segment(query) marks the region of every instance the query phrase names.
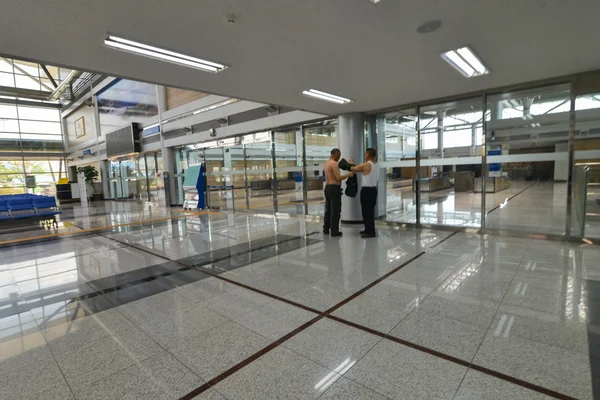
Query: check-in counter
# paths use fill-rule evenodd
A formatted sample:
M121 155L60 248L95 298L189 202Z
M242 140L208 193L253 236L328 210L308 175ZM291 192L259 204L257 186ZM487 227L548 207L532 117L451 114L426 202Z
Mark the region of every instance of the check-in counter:
M474 182L475 176L474 172L470 171L464 171L460 172L455 172L455 179L454 186L455 192L469 192L473 191L474 187Z
M510 181L505 177L487 177L486 180L486 193L493 193L501 191L506 189L510 187ZM475 178L475 187L474 192L482 192L482 178Z
M424 178L420 179L420 190L423 192L432 192L452 188L452 183L448 177L434 177L432 178ZM413 191L416 191L416 179L413 182Z

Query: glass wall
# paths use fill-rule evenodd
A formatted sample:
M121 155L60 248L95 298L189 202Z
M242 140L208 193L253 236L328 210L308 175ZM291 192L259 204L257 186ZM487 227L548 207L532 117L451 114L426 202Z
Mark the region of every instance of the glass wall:
M0 103L0 149L4 151L29 153L34 152L63 152L63 141L59 110L55 108L26 106L24 105L6 104Z
M16 194L31 193L49 195L54 196L56 191L55 185L60 178L67 176L64 159L51 159L21 158L17 159L13 158L0 158L0 195L9 194ZM25 181L25 176L34 176L36 181L36 188L26 188Z
M569 85L560 85L531 90L505 93L488 97L487 107L490 111L487 116L486 131L486 146L487 162L485 187L486 191L486 228L559 235L565 235L567 196L570 89Z
M575 163L573 176L571 220L571 236L600 239L600 101L600 93L592 93L575 97L575 109L576 113L574 145L574 153Z
M306 176L307 207L309 215L323 216L325 204L324 190L325 180L323 169L323 164L329 159L331 150L339 147L338 127L337 120L327 120L320 123L306 126L304 129L305 134L306 168Z
M572 236L600 237L600 95L592 94L577 96L574 103L575 121L570 117L571 95L569 83L511 92L491 93L476 97L371 115L365 119L369 145L377 145L381 170L378 211L379 218L387 221L440 227L481 228L494 232L505 231L535 234L565 235L569 215ZM206 163L211 207L232 210L247 210L271 213L277 212L320 216L324 214L323 165L338 142L337 120L326 120L307 125L251 134L177 149L175 156L178 197L182 197L181 186L184 168L200 161ZM567 211L570 143L574 146L575 168L586 172L574 174L571 210ZM574 179L585 178L583 187ZM571 121L576 122L575 131L571 130ZM573 131L574 141L569 143Z

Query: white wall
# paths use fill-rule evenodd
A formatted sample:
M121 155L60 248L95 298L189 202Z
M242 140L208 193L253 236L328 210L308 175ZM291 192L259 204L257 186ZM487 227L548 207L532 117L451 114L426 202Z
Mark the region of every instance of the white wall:
M65 126L67 137L67 147L70 148L84 143L96 138L97 135L94 117L94 108L86 105L83 105L65 119ZM84 118L86 135L76 139L75 130L75 121L82 117Z

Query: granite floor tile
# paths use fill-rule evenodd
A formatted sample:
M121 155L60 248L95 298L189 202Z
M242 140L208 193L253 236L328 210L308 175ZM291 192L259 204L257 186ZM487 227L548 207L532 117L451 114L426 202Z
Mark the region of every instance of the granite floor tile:
M193 400L227 400L227 399L214 390L210 389L193 398Z
M435 291L419 304L418 309L425 312L438 315L443 317L447 317L470 324L488 327L494 317L498 307L497 303L475 298L468 297L464 298L458 297L438 291Z
M345 400L349 399L356 400L386 400L388 398L350 380L340 377L318 400Z
M45 359L52 357L50 350L43 336L39 331L9 340L0 343L0 367L3 371L14 370L24 367L30 364L35 364Z
M473 325L460 321L419 310L415 310L400 322L390 333L391 335L458 358L468 361L472 360L477 350L487 331L488 326L477 325Z
M205 307L226 317L232 319L237 318L273 300L269 297L260 294L244 288L239 288L214 297L201 303Z
M336 381L340 375L317 364L283 347L278 347L264 355L215 386L215 389L229 400L281 400L294 399L298 400L311 399L316 399Z
M53 400L74 399L72 393L64 379L60 370L53 358L47 358L21 368L4 368L4 364L0 364L2 372L0 375L0 397L4 400L33 400L44 399Z
M76 392L104 378L153 356L164 350L138 328L132 327L116 333L69 352L53 353L70 386Z
M229 321L228 319L204 307L200 304L193 304L178 309L174 312L168 314L164 314L160 317L139 326L145 333L158 343L165 348L170 348L188 339Z
M552 398L547 396L522 387L490 376L473 370L469 370L466 375L454 399L455 400L479 400L483 399L506 400L549 400Z
M395 327L412 309L396 303L386 302L365 294L362 294L332 313L335 316L371 328L383 333L387 333Z
M287 348L332 370L334 370L344 363L354 363L361 358L381 339L379 337L348 326L330 319L325 318L317 322L282 344Z
M284 296L284 298L320 311L324 311L339 303L350 296L356 291L341 289L327 285L323 283L316 283L307 286L299 290Z
M115 309L112 309L66 323L55 325L42 331L52 351L61 353L74 350L82 346L99 339L125 329L131 328L133 324Z
M355 365L346 373L345 377L391 399L407 400L434 399L452 399L466 372L467 368L390 341L383 339Z
M239 286L214 277L213 277L188 284L176 289L178 293L194 301L199 302L206 300L232 290L239 288Z
M316 314L288 304L280 301L273 301L242 316L234 319L234 321L272 340L276 340L287 334L317 316Z
M590 368L589 355L571 351L539 342L513 337L506 338L494 335L494 330L489 331L474 359L474 363L538 385L580 399L592 399Z
M150 400L177 399L202 385L204 381L197 376L167 352L163 352L119 372L109 376L79 391L77 395L78 400L84 400L111 399L115 400L128 399Z
M194 302L180 295L173 290L169 290L161 293L138 300L121 306L117 307L118 311L137 325L149 322L166 314L173 313L180 309L192 306Z
M169 350L175 357L202 378L207 381L211 379L249 357L268 345L270 340L234 322L228 322L216 328L198 335Z

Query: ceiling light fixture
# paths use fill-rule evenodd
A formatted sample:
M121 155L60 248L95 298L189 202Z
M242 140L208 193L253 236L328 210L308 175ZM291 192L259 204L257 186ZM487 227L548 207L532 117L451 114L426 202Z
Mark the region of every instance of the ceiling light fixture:
M468 78L483 75L490 72L473 51L467 46L455 50L453 50L443 53L441 56L443 59L456 69L464 76Z
M112 48L159 60L181 65L209 72L216 73L221 71L227 67L224 65L204 60L179 53L144 44L134 41L113 36L110 36L104 40L104 44Z
M335 103L340 104L347 104L353 101L350 99L328 93L313 89L309 89L311 90L306 90L302 92L302 94L308 96Z

